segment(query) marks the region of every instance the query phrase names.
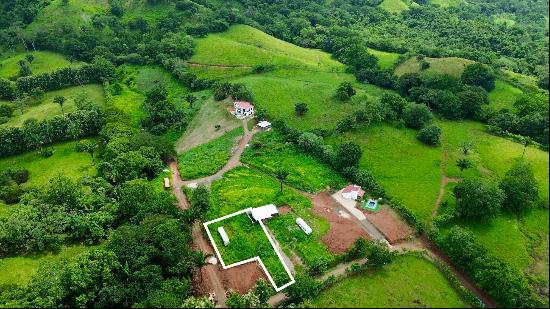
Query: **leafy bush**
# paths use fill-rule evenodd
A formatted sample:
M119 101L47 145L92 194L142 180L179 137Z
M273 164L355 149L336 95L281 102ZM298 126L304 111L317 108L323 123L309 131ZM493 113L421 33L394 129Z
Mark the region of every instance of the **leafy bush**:
M454 194L457 200L457 211L459 215L463 217L481 220L486 220L498 214L501 208L505 198L504 192L499 188L497 184L491 182L483 179L467 179L460 182L454 189Z
M403 114L403 118L407 127L414 129L420 129L430 123L433 117L429 108L424 104L409 103L404 109Z
M433 145L431 146L439 145L440 142L441 130L440 128L434 125L428 125L420 130L417 135L417 139L424 143L428 145Z

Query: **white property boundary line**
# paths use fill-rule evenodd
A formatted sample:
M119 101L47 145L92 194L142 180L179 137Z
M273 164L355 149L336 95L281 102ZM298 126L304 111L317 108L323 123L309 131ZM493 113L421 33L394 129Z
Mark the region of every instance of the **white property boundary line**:
M277 292L278 292L295 283L295 280L274 243L265 226L261 220L259 223L276 253L278 257L283 265L285 270L291 279L291 281L287 283L280 287L277 286L271 276L267 270L260 257L258 256L245 260L229 265L225 265L225 264L209 230L208 225L215 223L240 214L245 213L253 209L252 208L248 208L229 215L224 216L217 219L213 220L203 223L205 229L217 255L221 263L223 269L227 269L247 263L257 261L262 269Z

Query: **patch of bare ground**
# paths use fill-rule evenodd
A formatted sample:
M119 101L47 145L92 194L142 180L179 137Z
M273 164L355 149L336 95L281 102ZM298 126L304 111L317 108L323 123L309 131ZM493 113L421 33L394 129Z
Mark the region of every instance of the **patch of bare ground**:
M412 237L415 233L413 229L403 221L395 211L386 205L382 205L380 210L377 212L372 212L364 210L363 211L368 220L383 234L390 244L394 244L400 241L408 239Z

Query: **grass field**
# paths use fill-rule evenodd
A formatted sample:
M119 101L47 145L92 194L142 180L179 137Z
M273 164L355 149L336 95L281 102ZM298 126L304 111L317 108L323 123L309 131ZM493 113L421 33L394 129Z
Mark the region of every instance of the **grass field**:
M260 148L248 147L241 158L241 161L245 163L261 169L267 173L272 174L278 169L282 168L289 172L286 182L292 186L308 192L313 192L326 189L328 187L338 189L345 185L345 180L328 166L317 159L300 151L293 146L285 144L281 136L274 131L255 134L254 141L262 145Z
M189 66L188 70L200 78L215 80L227 79L240 77L253 73L252 68L246 67L226 67L206 66L192 65L194 66Z
M363 153L360 162L360 166L370 170L389 195L395 199L400 201L417 215L421 220L425 221L429 218L437 197L441 180L440 172L441 152L441 147L432 147L424 145L416 139L417 132L408 128L399 129L387 124L381 124L361 128L354 132L345 133L327 140L330 144L336 145L350 140L361 146Z
M215 243L226 265L228 265L259 256L275 282L279 287L291 281L291 279L284 268L283 263L276 254L265 233L258 223L253 223L247 215L244 213L212 224L208 227ZM223 242L217 230L219 227L223 227L226 232L230 241L229 246L224 246Z
M464 0L430 0L430 3L438 5L445 8L448 7L456 6L464 2Z
M497 78L495 85L495 89L489 93L489 97L490 105L497 110L504 108L514 110L514 105L513 105L516 100L523 92L519 89L508 83Z
M403 0L385 0L378 6L381 8L391 13L399 13L401 12L409 9L409 5Z
M287 253L291 250L297 253L306 264L311 262L315 257L323 258L329 262L333 261L333 256L320 240L330 227L328 221L314 214L309 210L312 206L311 201L306 197L287 187L280 194L280 185L277 180L258 171L240 167L225 174L223 179L212 183L212 206L207 215L207 219L211 220L250 207L257 207L269 204L274 204L278 206L286 205L293 209L291 213L280 215L275 218L268 220L267 225ZM302 235L295 222L295 217L301 217L311 226L313 233L308 236Z
M197 45L195 50L195 54L189 61L202 64L233 66L253 66L261 64L271 64L280 67L298 67L326 71L342 71L344 67L342 64L331 58L329 54L318 50L306 49L275 38L261 31L249 26L241 25L233 26L227 31L222 33L210 34L205 38L197 39Z
M467 59L454 57L438 58L432 58L426 57L425 59L431 66L423 72L434 72L452 75L453 76L460 77L466 66L475 62ZM412 57L398 66L395 71L396 76L400 76L406 73L416 73L420 72L420 62L415 58L417 57Z
M48 92L44 95L42 102L24 109L23 114L22 115L20 110L15 110L7 123L6 123L1 126L22 126L25 120L33 118L39 120L46 119L50 119L57 115L62 115L62 110L59 104L53 102L54 98L59 95L65 97L66 101L63 106L63 110L66 114L77 110L74 100L77 96L83 93L93 102L101 106L105 105L105 99L102 85L90 84L91 85L76 86L54 91Z
M93 246L75 245L68 246L63 246L60 252L56 254L51 253L27 256L20 256L0 259L0 272L3 276L0 276L0 286L9 284L13 284L22 286L27 284L35 273L37 272L41 264L51 262L55 262L70 258L87 251L94 247Z
M238 143L243 134L242 128L238 127L228 132L222 136L205 144L200 145L178 155L179 169L179 173L183 179L194 179L207 176L214 174L222 168L227 162L231 156L231 151Z
M29 181L23 187L42 186L47 184L50 178L58 174L62 174L76 180L86 175L95 176L96 170L92 163L91 156L87 153L79 153L75 151L75 142L65 142L51 146L54 152L52 156L48 158L44 158L39 155L37 151L30 152L15 156L0 159L0 170L11 168L21 168L28 169L30 173Z
M234 129L241 126L241 122L227 111L226 106L230 102L216 102L210 95L210 93L206 93L202 95L208 98L201 104L198 112L188 126L187 130L185 132L175 143L176 151L180 153L213 140ZM217 125L221 126L217 131L215 127Z
M369 48L368 51L372 54L378 59L378 63L381 69L385 69L391 67L398 59L400 55L400 54L396 53L381 51Z
M33 75L54 71L61 68L78 66L82 64L78 62L71 62L64 57L63 55L46 51L31 51L33 52L15 54L7 58L0 59L0 77L5 78L14 77L19 75L19 68L18 61L25 59L26 54L33 54L34 59L30 66Z
M99 12L107 12L109 7L107 1L103 0L70 0L67 5L63 5L61 0L53 0L48 6L41 10L32 23L27 26L27 29L31 31L36 31L51 24L53 21L57 22L61 22L69 26L76 27L92 24L91 22L93 15Z
M313 305L320 308L343 307L362 307L367 308L400 307L404 308L411 307L468 307L467 303L463 302L460 297L447 280L432 263L420 257L404 255L397 257L395 261L383 268L373 272L369 272L347 278L324 291L313 300Z

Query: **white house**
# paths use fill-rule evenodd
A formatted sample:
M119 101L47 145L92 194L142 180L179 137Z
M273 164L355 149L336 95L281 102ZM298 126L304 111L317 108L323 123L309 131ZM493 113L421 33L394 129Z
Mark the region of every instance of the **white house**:
M228 236L225 231L223 227L222 225L222 227L218 227L218 232L220 235L222 239L224 246L227 246L230 242Z
M271 218L273 216L278 214L278 211L275 205L271 204L267 205L255 208L252 208L249 214L253 219L259 222L260 221Z
M258 125L256 126L262 130L266 130L271 128L271 123L267 121L263 120L265 121L261 121L257 124Z
M301 218L297 218L296 221L297 225L308 235L310 235L312 232L312 230L310 226Z
M341 194L344 198L356 200L363 197L365 193L365 192L360 186L354 185L349 185L343 189Z
M254 112L254 107L250 102L242 101L235 101L234 104L234 109L233 113L236 117L240 119L253 116Z

